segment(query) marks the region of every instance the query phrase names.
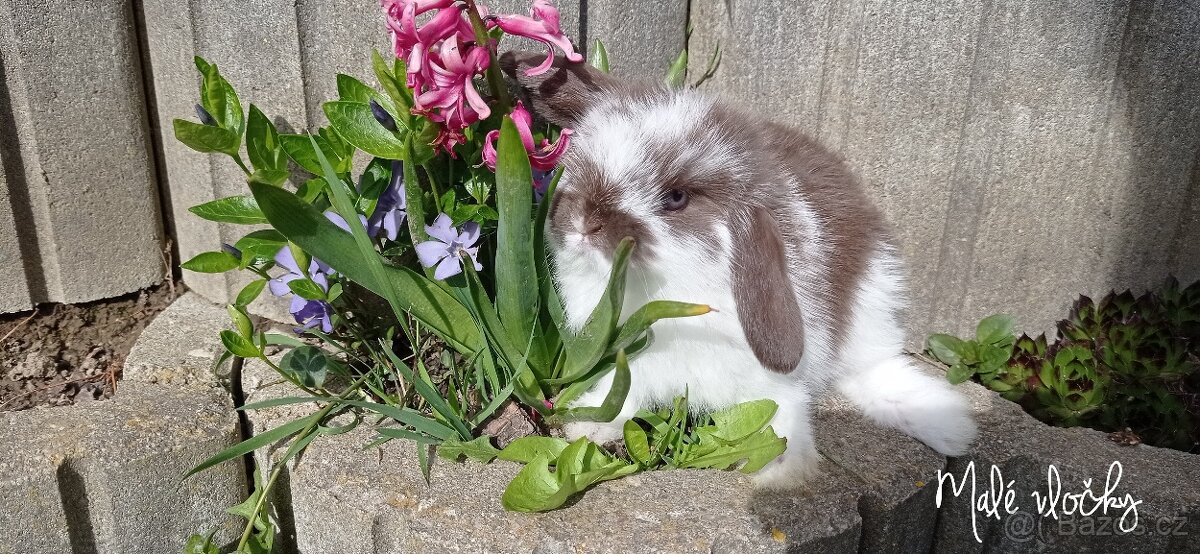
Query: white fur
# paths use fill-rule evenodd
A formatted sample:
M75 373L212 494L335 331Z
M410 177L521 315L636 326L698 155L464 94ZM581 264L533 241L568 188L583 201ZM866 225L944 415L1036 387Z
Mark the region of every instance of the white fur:
M732 229L719 224L717 251L694 237L677 236L658 215L660 194L651 181L659 171L647 167L642 155L648 144L679 140L691 125L702 125L711 102L695 94L681 93L659 103L622 108L601 104L591 109L577 127L572 148L589 157L621 186L620 208L642 222L656 239L651 253L629 269L623 316L650 300L663 299L708 304L715 311L699 317L663 320L653 325L654 342L631 360L632 385L621 414L611 423L572 423L565 428L569 437L588 436L600 442L620 438L623 423L639 409L668 405L675 396L688 393L690 405L709 412L745 401L770 398L780 406L772 424L776 432L788 440L788 451L756 476L756 482L767 487L790 487L814 472L818 459L810 423L810 398L834 386L875 422L902 430L945 454L962 453L976 434L964 398L943 382L921 374L901 355L903 337L896 319L904 290L894 251L878 250L858 286L843 348L834 352L829 301L831 258L837 255L823 239L823 224L805 200L792 205L789 224L799 226L803 252L787 254L796 298L805 316L805 350L798 369L787 376L766 370L754 356L740 325L732 288ZM579 221L575 232L566 232L554 253L557 282L569 325L577 329L586 321L605 287L612 261L586 241ZM680 147L679 163L726 169L742 175L741 161L719 139ZM612 373L574 402L578 405L598 405L611 387ZM572 186L569 166L559 186L565 190Z

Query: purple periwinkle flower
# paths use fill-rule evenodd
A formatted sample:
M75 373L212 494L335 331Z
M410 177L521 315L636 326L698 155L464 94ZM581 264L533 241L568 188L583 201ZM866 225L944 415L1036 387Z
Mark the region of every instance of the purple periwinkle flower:
M391 178L388 186L381 195L367 225L369 233L374 236L382 229L389 240L396 241L406 216L406 203L405 188L403 180L403 162L396 160L391 163Z
M369 219L364 215L358 213L360 220L371 238L377 237L381 229L389 240L396 240L406 215L406 203L401 162L393 161L393 174L389 186L383 192L378 200L375 210ZM323 212L328 220L347 233L351 232L350 228L345 219L339 214L333 211Z
M536 169L532 169L533 185L535 197L535 201L540 203L543 199L553 178L554 174L554 170L544 171Z
M231 255L238 260L242 260L242 252L235 247L227 243L222 243L222 250L227 253Z
M398 128L395 120L390 113L373 99L368 102L374 117L383 127L392 132L397 132Z
M214 117L200 104L195 104L195 111L201 123L205 125L215 127L219 126Z
M297 295L293 295L289 311L302 327L296 329L297 334L319 325L324 333L332 333L332 308L327 302L320 300L307 300ZM274 258L277 264L288 272L268 282L269 292L278 297L283 297L291 293L288 282L306 277L299 267L290 247L286 245L277 252ZM332 268L313 258L309 265L307 277L327 292L329 287L327 275L333 273Z
M480 226L474 222L463 223L461 233L453 227L451 218L443 212L435 220L433 224L425 228L432 240L421 242L415 246L420 263L427 268L436 266L433 276L441 281L462 272L462 260L465 255L469 256L476 270L480 272L483 268L477 259L479 247L475 245L480 236Z
M350 227L344 218L339 214L333 211L326 211L324 214L328 220L347 233L351 233ZM375 235L370 230L366 216L358 214L360 220L364 227L368 227L368 234L373 237Z

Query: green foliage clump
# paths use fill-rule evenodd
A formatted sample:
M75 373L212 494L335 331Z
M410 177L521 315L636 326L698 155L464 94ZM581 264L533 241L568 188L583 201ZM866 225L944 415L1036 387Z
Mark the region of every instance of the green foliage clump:
M1200 450L1200 281L1182 289L1173 277L1157 290L1136 297L1129 291L1109 294L1097 302L1084 295L1075 302L1066 319L1059 322L1054 342L1044 336L1014 335L1012 318L997 314L981 321L974 341L943 334L933 334L928 339L928 353L949 366L948 377L955 384L973 378L1047 423L1067 427L1080 425L1111 432L1129 429L1147 444L1195 452Z

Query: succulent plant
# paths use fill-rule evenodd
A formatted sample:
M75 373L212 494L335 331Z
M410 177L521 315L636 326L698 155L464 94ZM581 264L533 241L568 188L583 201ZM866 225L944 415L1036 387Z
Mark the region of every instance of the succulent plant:
M972 377L1047 423L1064 426L1085 425L1107 431L1129 430L1147 444L1200 452L1200 281L1182 289L1173 277L1157 290L1136 296L1130 291L1112 292L1096 302L1084 295L1074 303L1066 319L1058 322L1056 339L1050 343L1044 335L1012 337L1010 317L993 316L982 321L975 341L934 334L929 339L929 353L951 366L948 376L955 383ZM999 364L995 348L1009 348L1007 359ZM983 333L984 326L995 332Z

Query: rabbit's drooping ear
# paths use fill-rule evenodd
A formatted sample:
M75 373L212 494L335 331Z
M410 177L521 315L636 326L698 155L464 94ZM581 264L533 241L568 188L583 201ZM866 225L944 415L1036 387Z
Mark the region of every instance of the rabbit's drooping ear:
M520 90L519 96L526 100L534 113L549 122L562 127L574 127L589 106L594 104L595 95L620 88L616 79L582 62L576 63L570 62L561 56L556 56L552 67L539 75L529 76L525 73L545 61L546 52L510 51L501 55L499 61L502 71L516 82Z
M792 372L798 366L804 350L804 334L802 313L797 302L787 266L786 245L773 217L766 208L756 208L750 215L747 227L734 233L733 256L733 291L741 326L754 354L765 367L773 371L786 374Z

